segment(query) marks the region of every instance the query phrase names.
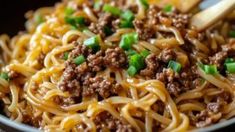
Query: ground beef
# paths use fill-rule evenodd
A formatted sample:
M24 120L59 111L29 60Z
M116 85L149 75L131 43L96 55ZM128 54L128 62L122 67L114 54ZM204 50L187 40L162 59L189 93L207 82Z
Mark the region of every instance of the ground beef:
M146 25L146 21L145 20L141 20L135 19L133 22L135 28L137 33L138 33L138 37L142 40L147 40L153 37L154 37L155 33L155 31L153 27L151 26L153 25Z
M167 12L162 11L159 7L155 5L151 5L148 10L147 12L148 24L150 24L155 25L159 23L159 22L167 26L173 26L181 30L182 29L186 28L188 26L189 20L191 16L192 15L184 14L179 13L177 10L173 10L172 12L165 13Z
M207 108L210 112L217 113L220 111L222 105L220 103L216 102L212 102L212 103L207 104Z
M178 79L182 86L183 91L185 91L195 88L200 85L201 85L202 80L201 79L197 72L197 67L195 66L190 66L192 67L188 67L184 68L180 74L180 78Z
M102 132L102 131L107 129L111 131L111 132L115 131L116 132L132 132L134 131L132 127L130 126L132 125L126 124L122 121L118 119L117 119L107 112L102 112L100 113L95 117L94 122L96 124L97 130L98 132Z
M189 22L190 16L191 15L185 14L177 14L173 13L171 16L173 24L173 26L175 26L177 28L181 29L186 28Z
M190 16L191 15L185 14L181 14L176 11L170 12L171 13L166 13L162 11L160 11L157 15L160 22L163 24L167 25L172 24L172 26L173 26L181 30L187 27L189 22Z
M202 111L198 114L196 116L196 122L194 122L197 128L198 127L205 127L217 122L219 122L217 121L221 118L222 114L220 113L219 112L216 116L214 113L210 113L208 110L204 110Z
M99 13L100 16L98 16L99 18L97 23L93 22L92 22L88 28L93 32L93 33L98 34L103 38L106 36L105 31L104 32L105 27L110 27L108 28L112 27L113 20L114 21L117 19L109 13Z
M77 46L71 51L70 56L72 58L74 58L80 55L84 55L86 57L90 54L92 53L92 49L89 48L82 44L73 43Z
M79 81L77 79L77 75L75 71L76 71L75 68L76 70L76 65L72 62L71 61L67 61L66 63L66 67L63 73L62 79L59 84L59 88L64 91L68 91L71 95L71 97L79 97L81 95L82 89L82 88Z
M120 68L124 67L127 63L127 57L125 53L121 48L117 47L113 49L107 49L105 52L104 62L106 66L107 65L108 67L115 68Z
M154 78L157 70L160 64L158 63L161 63L155 54L151 54L147 56L145 60L146 66L146 68L140 71L140 75L144 76L148 78Z
M169 94L177 97L181 91L180 86L178 82L170 82L172 83L168 83L166 89L168 90Z
M103 53L101 50L99 51L95 54L92 54L88 55L87 59L88 61L88 66L90 67L91 71L96 72L101 71L104 67L104 62Z
M170 94L170 95L175 96L177 97L179 94L188 90L195 88L201 84L201 80L199 76L196 72L197 71L191 70L195 68L192 67L190 68L181 69L183 70L179 73L174 72L172 69L168 68L169 69L164 68L161 72L156 73L156 79L163 82L165 85L166 83L166 88Z
M147 13L147 17L149 21L150 24L154 25L158 24L159 21L158 16L158 12L161 10L158 6L154 5L150 5L150 6Z
M218 69L222 69L223 67L224 62L227 57L228 57L228 53L225 51L221 51L217 53L213 56L209 58L210 62L210 64L212 64L216 65Z
M84 88L83 91L83 95L86 96L91 96L97 93L98 94L103 98L106 98L110 96L111 95L117 94L121 87L120 85L115 82L115 80L111 79L106 79L102 77L98 76L97 77L91 78L89 78L89 82L87 88Z
M176 56L176 54L173 49L166 49L162 50L162 51L159 56L160 56L160 58L163 62L167 63L171 60L175 60Z
M211 118L209 118L208 112L205 110L202 111L198 114L196 116L196 121L197 119L196 126L199 127L204 127L209 125L213 123L212 122Z

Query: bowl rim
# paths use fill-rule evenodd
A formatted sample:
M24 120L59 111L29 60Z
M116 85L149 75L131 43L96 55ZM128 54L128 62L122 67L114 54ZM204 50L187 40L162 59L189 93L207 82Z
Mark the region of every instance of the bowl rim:
M15 121L11 120L8 118L2 115L0 115L0 127L4 130L8 130L6 131L13 130L17 132L22 132L26 131L35 132L40 132L41 130L28 125L23 124ZM206 127L197 129L195 130L192 131L194 132L211 132L222 129L223 128L225 128L234 124L235 124L235 118L232 118L232 119L220 122L211 126Z

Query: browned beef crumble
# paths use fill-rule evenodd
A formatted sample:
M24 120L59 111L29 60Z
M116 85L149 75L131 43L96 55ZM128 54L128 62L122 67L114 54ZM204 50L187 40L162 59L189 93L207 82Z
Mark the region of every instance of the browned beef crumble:
M166 69L164 68L162 72L156 74L156 79L157 79L165 83L166 85L166 87L169 93L174 96L178 96L180 92L181 93L191 89L196 88L196 86L199 86L201 80L198 74L194 72L191 71L189 67L188 69L190 70L184 70L178 74L170 69Z
M201 80L199 76L196 71L196 66L189 67L183 68L182 69L180 72L181 73L177 73L167 67L169 61L171 60L175 60L176 55L174 51L171 49L164 49L158 56L154 54L151 54L149 55L145 58L146 68L140 71L140 75L146 78L147 79L156 79L163 82L165 85L166 83L166 88L170 94L174 96L178 96L181 93L186 91L190 89L196 88L196 86L200 85Z
M147 22L143 20L141 20L135 19L133 22L135 29L138 34L139 38L142 40L147 40L153 37L154 37L155 33L155 31L153 27L149 25L144 24Z
M210 113L209 110L204 110L202 111L198 114L196 116L196 122L194 121L195 122L191 121L194 123L195 123L196 127L205 127L217 122L218 122L218 121L221 117L221 113L216 113L218 114L212 113Z
M188 27L189 20L191 16L187 14L182 14L175 10L171 12L166 13L161 10L158 6L154 5L150 5L150 7L147 11L147 15L144 19L140 20L141 19L135 19L133 22L135 29L138 34L140 39L145 40L147 40L155 36L156 34L156 24L158 24L160 23L166 26L172 26L177 28L178 29L179 29L183 36L187 33L186 32L185 28Z
M111 95L118 94L118 90L119 91L121 87L120 85L116 83L114 79L106 79L102 77L98 76L97 77L91 78L88 79L88 84L87 88L84 88L83 91L83 95L86 96L91 96L95 94L93 93L96 93L100 95L101 97L106 98L110 96Z
M118 47L107 48L107 51L101 50L95 53L92 50L81 44L76 44L75 49L70 53L69 58L70 58L66 63L66 67L63 74L63 78L59 85L62 90L67 91L71 94L71 97L62 100L64 105L68 105L76 103L75 98L98 95L103 98L106 98L118 94L118 92L122 87L117 83L113 77L107 78L101 76L97 76L96 73L103 70L108 67L113 69L117 69L121 68L126 69L128 58L124 51ZM195 64L193 63L183 67L179 73L174 72L173 70L167 67L169 60L176 60L176 54L173 49L163 49L159 55L151 54L146 57L145 60L146 67L139 72L139 75L147 79L156 79L164 83L169 93L173 98L178 96L182 93L201 85L202 80L196 71ZM175 10L169 13L163 12L158 6L150 5L149 9L146 10L147 14L144 19L139 19L135 18L133 22L134 28L138 34L139 39L147 41L158 36L156 27L159 23L166 26L172 26L178 29L184 38L186 43L190 37L196 38L201 42L205 36L205 34L196 32L196 30L186 29L188 26L189 20L191 16L187 14L181 14ZM193 120L194 125L201 127L207 126L218 121L219 120L212 115L219 114L224 105L229 103L230 95L225 94L221 94L210 103L206 104L208 108L202 112L198 112ZM98 18L98 22L91 22L88 27L93 33L98 34L103 38L108 36L105 32L106 27L110 28L112 32L115 32L119 27L121 19L108 13L102 12L102 8L93 11ZM107 112L101 112L94 120L97 126L97 130L101 131L106 128L112 131L126 132L133 131L130 125L125 124L121 121L115 118ZM227 48L215 54L210 53L210 58L205 60L205 64L215 64L220 71L226 58L230 56L231 48ZM76 57L83 54L86 58L86 62L78 66L73 63L71 59ZM158 102L151 106L154 111L163 114L165 105L161 102ZM187 44L180 46L190 56L194 47ZM173 37L172 33L160 32L165 37ZM127 8L136 13L137 11L137 6ZM116 5L123 4L124 0L123 0L113 4ZM60 102L61 98L54 101Z
M159 56L160 56L160 58L163 62L167 63L171 60L175 60L176 58L176 53L172 50L174 49L166 49L162 50L162 51Z
M70 54L71 58L74 58L80 55L84 55L86 57L90 54L92 54L92 49L90 49L84 45L82 44L75 43L73 44L77 46L72 50Z
M125 123L121 120L117 119L107 112L102 112L100 113L95 117L94 122L96 124L97 130L98 132L102 132L105 128L111 131L120 132L133 132L134 130L131 126L131 125Z
M98 16L98 22L94 23L96 22L92 22L88 28L89 28L89 31L90 29L93 33L98 34L103 38L106 36L105 31L104 32L105 27L109 27L110 29L110 26L112 31L115 28L112 28L112 25L114 21L116 21L117 18L113 16L109 13L99 13Z
M104 63L109 67L114 68L121 68L125 66L127 61L127 57L124 51L122 51L124 50L118 47L117 47L113 49L110 49L110 48L105 51Z
M221 104L217 102L213 102L208 104L207 103L207 108L210 112L217 113L220 111L222 104Z
M212 64L216 65L218 69L221 69L223 66L223 64L225 60L228 56L228 53L225 51L221 51L217 53L213 56L209 58L211 64Z
M112 95L116 95L119 89L120 90L121 89L121 85L117 84L113 78L112 77L108 78L104 78L99 76L96 76L96 72L103 70L107 67L111 67L120 68L126 64L127 62L126 56L123 50L119 48L112 49L108 49L105 54L102 50L101 50L95 53L91 52L92 51L82 45L78 44L71 52L69 56L70 57L66 62L65 70L64 70L61 82L59 84L60 89L64 90L62 91L67 91L71 94L71 98L73 101L69 101L71 103L66 103L67 101L62 101L66 104L75 103L77 101L72 99L74 99L78 98L82 96L91 96L98 95L103 98L106 98ZM86 56L87 60L87 61L79 65L77 65L73 62L73 58L75 58L80 55L82 55ZM115 62L115 65L112 63Z
M145 60L146 66L146 68L140 71L140 75L145 76L149 78L154 78L157 70L160 64L159 64L160 62L156 55L155 54L151 54L147 56Z
M90 67L91 71L96 72L101 71L104 67L103 63L104 65L103 51L101 50L97 52L98 53L88 55L87 59L88 61L88 66Z
M222 93L216 96L215 99L212 100L212 102L208 103L206 109L198 113L197 113L195 117L190 118L192 124L197 126L198 127L203 127L208 126L212 124L217 122L219 120L222 113L221 112L227 104L231 102L230 94L226 92L222 92Z
M209 117L208 112L209 111L204 110L203 111L196 115L196 120L195 125L198 127L204 127L210 125L212 123L212 119Z

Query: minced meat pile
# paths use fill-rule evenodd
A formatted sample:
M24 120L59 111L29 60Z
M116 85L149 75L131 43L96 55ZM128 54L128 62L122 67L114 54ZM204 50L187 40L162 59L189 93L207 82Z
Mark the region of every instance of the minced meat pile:
M197 65L189 58L190 63L184 66L177 62L177 54L175 48L170 48L162 49L160 54L152 53L146 49L142 52L134 50L132 46L134 44L138 41L146 41L150 42L151 39L158 37L157 30L155 26L159 24L167 26L172 26L179 30L182 36L187 39L188 26L191 15L179 13L175 8L167 12L155 5L151 5L146 10L146 16L141 19L135 18L135 14L137 13L136 7L120 7L118 2L114 2L108 5L101 2L98 7L94 8L90 4L86 5L91 9L94 15L98 18L97 22L90 21L85 19L85 23L79 23L76 25L79 30L88 30L97 35L80 42L74 41L75 48L73 50L63 54L66 61L62 78L59 84L59 89L70 92L70 103L64 103L63 105L79 103L83 97L96 97L100 100L113 96L116 96L123 88L120 84L115 81L115 76L103 76L99 73L104 71L108 68L115 71L122 70L126 70L131 77L139 76L146 80L151 79L156 79L164 83L165 86L172 98L176 98L181 94L198 86L200 86L203 81L199 76L196 69ZM193 121L195 126L199 127L206 126L218 120L215 119L211 119L212 115L219 113L223 106L228 100L216 99L214 102L207 104L207 110L196 114ZM133 131L132 127L113 117L108 113L104 112L99 114L94 120L97 125L97 129L101 131L104 126L112 131L125 132ZM226 50L222 50L215 54L211 54L208 60L204 61L210 64L215 64L219 70L223 71L223 64L230 55L230 49ZM120 41L116 42L116 40L110 45L106 47L100 46L100 41L105 41L105 39L121 28L130 28L134 29L134 33L128 33L121 35ZM186 49L187 53L183 53L189 56L193 49L188 45L182 45L182 49ZM172 34L162 33L164 37L172 36ZM115 11L106 9L107 6Z

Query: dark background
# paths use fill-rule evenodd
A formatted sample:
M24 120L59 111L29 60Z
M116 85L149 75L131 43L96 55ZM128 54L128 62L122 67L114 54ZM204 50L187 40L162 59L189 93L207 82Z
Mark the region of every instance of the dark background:
M6 33L12 36L13 35L18 33L18 31L23 30L24 30L24 24L26 20L24 16L25 13L30 10L34 10L40 7L45 6L52 6L59 0L0 0L0 34L5 33Z

